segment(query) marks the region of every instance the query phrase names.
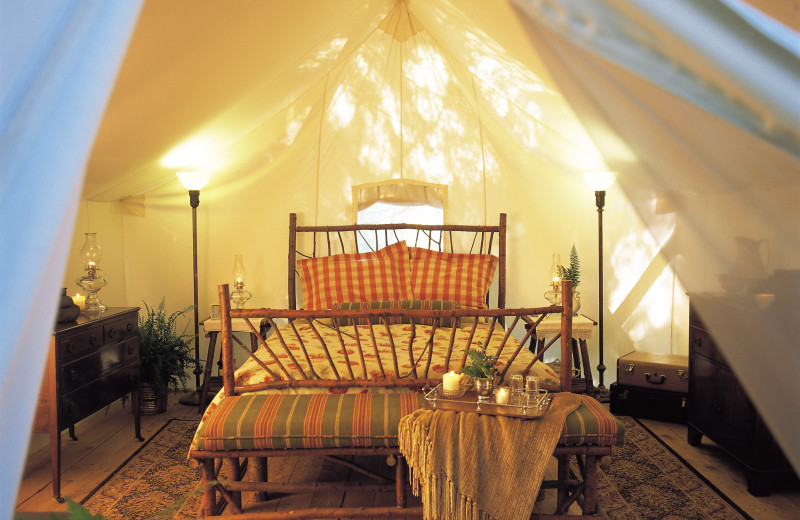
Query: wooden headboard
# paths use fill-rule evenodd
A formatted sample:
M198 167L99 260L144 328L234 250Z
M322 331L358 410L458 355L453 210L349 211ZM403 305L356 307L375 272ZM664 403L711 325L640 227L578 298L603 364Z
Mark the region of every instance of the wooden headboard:
M288 283L289 309L297 309L297 272L296 263L298 257L313 258L342 253L355 253L376 250L386 245L405 239L409 246L426 248L444 252L478 254L493 254L499 258L496 276L497 284L497 308L505 308L506 284L506 213L500 213L498 226L449 225L381 224L362 224L331 226L297 226L297 214L291 212L289 226ZM310 251L298 251L298 237L299 233L312 233ZM413 239L398 238L398 234L406 229L413 232ZM457 243L462 247L454 247Z

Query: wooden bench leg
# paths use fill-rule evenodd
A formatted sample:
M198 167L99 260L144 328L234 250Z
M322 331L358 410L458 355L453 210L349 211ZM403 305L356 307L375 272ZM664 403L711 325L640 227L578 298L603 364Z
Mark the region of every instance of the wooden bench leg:
M584 462L584 472L583 479L584 485L582 510L583 514L595 514L597 507L597 485L598 481L597 466L597 456L586 454Z
M239 458L234 457L226 459L231 482L232 481L241 481L241 466ZM241 497L241 491L231 492L231 499L236 507L236 508L241 509L242 502Z
M565 482L569 480L570 472L570 455L556 455L557 461L558 461L557 474L558 481ZM556 510L557 514L565 514L569 497L569 489L560 486L557 490L557 506Z
M268 457L251 457L248 462L248 470L250 474L250 482L268 482ZM268 499L268 493L265 491L255 491L252 499L256 502L266 502Z
M202 459L202 479L203 489L202 508L201 508L203 516L213 516L216 512L216 488L209 484L214 481L216 477L214 469L215 465L213 459Z
M401 455L397 455L396 458L396 504L398 508L405 508L407 504L406 488L405 484L406 478L406 464L405 458Z

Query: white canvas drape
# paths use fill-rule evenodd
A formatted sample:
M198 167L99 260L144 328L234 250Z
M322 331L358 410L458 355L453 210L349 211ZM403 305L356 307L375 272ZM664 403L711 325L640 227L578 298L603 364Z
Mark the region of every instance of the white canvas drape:
M653 235L664 237L663 250L736 374L796 469L800 469L800 446L795 439L800 428L800 396L794 382L800 369L800 326L800 244L798 199L800 180L800 35L735 0L675 0L670 2L599 0L561 1L555 10L550 2L517 0L533 41L566 96L591 133L610 165L619 172L619 183ZM722 294L720 275L734 278L739 286L718 305L718 299L704 297L703 292ZM743 257L753 258L751 243L765 244L760 252L767 274L742 265ZM750 306L744 311L738 310L740 304Z
M0 9L0 193L0 272L5 273L0 323L4 339L0 351L0 440L0 465L5 469L0 492L0 519L12 518L42 374L53 324L84 173L86 161L141 4L137 1L116 2L3 0Z
M584 170L611 167L619 172L619 182L609 190L605 216L606 365L635 346L671 352L670 311L661 311L664 293L650 290L676 270L688 291L721 291L717 275L733 271L737 235L769 242L769 271L800 268L798 236L791 228L799 220L797 110L788 97L797 92L796 32L773 38L764 35L768 21L753 22L727 1L518 0L521 15L505 2L429 0L246 2L179 0L145 2L107 109L103 108L140 3L136 2L0 1L0 217L0 248L7 297L0 318L6 340L2 354L2 459L10 479L18 477L35 392L12 394L15 385L40 375L84 168L84 199L99 206L126 199L119 226L119 276L127 306L166 299L173 305L191 301L191 228L185 190L160 159L177 150L190 150L192 163L215 171L198 211L200 309L216 301L216 284L229 281L233 251L244 253L254 304L285 306L286 226L289 212L299 213L303 224L351 222L352 186L394 179L448 185L449 222L490 223L500 211L509 213L509 301L522 306L544 301L542 279L554 250L565 254L574 241L581 252L583 311L596 316L596 236L594 198L579 177ZM798 429L799 405L790 383L799 369L791 317L778 314L736 322L764 325L766 332L747 326L748 340L729 322L711 323L741 380L797 465L798 451L787 436ZM83 163L102 114L103 120L86 169ZM0 499L11 505L15 486L8 485Z

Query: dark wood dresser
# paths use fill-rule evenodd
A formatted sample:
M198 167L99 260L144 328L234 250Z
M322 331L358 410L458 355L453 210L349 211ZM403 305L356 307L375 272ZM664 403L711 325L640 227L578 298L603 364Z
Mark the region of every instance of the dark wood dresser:
M734 375L693 305L690 303L689 358L689 387L687 429L687 442L698 447L704 434L744 465L748 490L753 496L765 496L770 494L774 477L792 475L792 469L767 427L744 390Z
M33 432L38 433L49 433L51 457L53 495L59 502L63 502L60 492L61 439L60 432L68 428L71 439L77 440L74 429L76 423L130 393L134 420L135 437L141 441L138 399L139 372L138 325L138 307L128 308L110 308L100 315L89 317L81 314L76 321L57 324L54 331L48 360L40 394Z

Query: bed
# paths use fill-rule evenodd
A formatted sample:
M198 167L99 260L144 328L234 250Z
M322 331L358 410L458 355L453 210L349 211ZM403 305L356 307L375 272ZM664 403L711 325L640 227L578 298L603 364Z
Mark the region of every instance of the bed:
M229 286L219 286L222 332L223 387L207 408L190 449L190 458L201 463L205 483L217 482L222 461L226 461L229 482L206 487L200 514L213 518L224 501L234 514L242 511L241 491L254 491L257 502L277 493L342 488L340 483L310 483L310 487L267 481L266 457L313 454L351 465L343 456L370 454L387 457L395 466L394 483L379 477L373 489L395 489L397 507L357 508L342 510L272 513L264 518L371 517L421 517L421 508L406 507L405 466L397 447L397 424L400 418L425 405L424 392L441 382L445 373L460 372L467 362L467 349L480 349L498 358L496 379L501 385L511 374L538 375L541 386L551 391L571 391L571 286L565 283L565 300L561 306L506 309L506 215L501 213L498 226L447 225L443 226L403 225L298 226L296 214L291 214L289 229L288 309L231 309ZM561 332L535 355L526 346L535 335L536 324L550 314L561 315ZM271 325L269 338L259 337L260 346L254 354L231 333L233 320L242 320L255 335L263 319ZM562 361L559 375L541 362L542 354L560 338ZM236 370L233 365L233 348L237 342L249 358Z

